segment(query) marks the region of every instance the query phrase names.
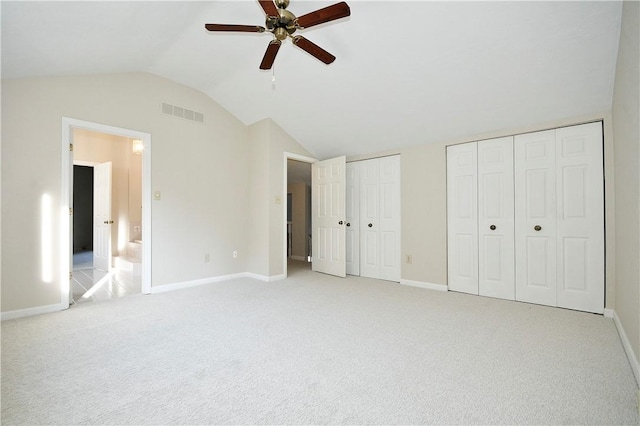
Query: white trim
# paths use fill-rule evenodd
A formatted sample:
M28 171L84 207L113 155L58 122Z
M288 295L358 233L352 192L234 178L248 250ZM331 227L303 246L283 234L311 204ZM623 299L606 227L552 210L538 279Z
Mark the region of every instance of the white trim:
M609 309L605 308L603 313L604 317L609 318L614 318L615 311L613 309Z
M237 274L231 274L188 281L170 284L155 286L151 287L151 294L154 294L183 289L213 283L239 278L245 277L245 273L239 273Z
M247 272L246 272L241 276L254 279L265 282L270 282L282 280L287 278L287 275L285 274L270 276L269 276L258 274Z
M57 312L68 308L69 307L62 304L51 304L53 305L48 305L18 310L2 312L0 319L2 321L9 320L31 316L44 314L48 313Z
M605 312L605 317L608 311L613 312L613 320L615 325L617 329L622 342L623 347L627 356L636 380L637 384L640 384L640 364L636 355L634 352L630 342L626 333L615 310L610 310L606 309Z
M73 165L90 167L94 167L100 163L87 161L77 160L73 160Z
M448 285L437 284L425 282L409 280L405 279L401 279L399 284L403 285L417 287L427 289L441 291L448 291Z
M71 234L72 230L70 217L67 210L72 204L71 196L72 174L72 154L67 147L72 138L72 128L79 128L97 132L121 136L134 139L139 139L143 141L142 166L142 260L142 294L151 294L152 271L151 242L152 234L151 230L152 222L151 209L152 205L151 176L151 134L144 132L91 122L66 117L62 117L62 195L61 204L62 210L61 231L61 253L69 253L69 258L61 255L61 302L65 309L69 307L70 289L68 278L69 273L72 269L70 258L71 254Z
M293 256L292 254L291 259L294 260L298 261L302 261L306 262L307 261L307 257L303 256Z
M288 152L284 151L283 184L283 192L285 200L288 190L288 160L290 159L311 164L317 162L317 159L298 154ZM267 281L273 281L277 279L281 279L286 278L288 274L287 258L287 226L284 226L283 246L283 250L282 254L283 258L283 278L279 278L279 276L270 277L262 276L267 278ZM283 223L287 224L287 202L283 202Z

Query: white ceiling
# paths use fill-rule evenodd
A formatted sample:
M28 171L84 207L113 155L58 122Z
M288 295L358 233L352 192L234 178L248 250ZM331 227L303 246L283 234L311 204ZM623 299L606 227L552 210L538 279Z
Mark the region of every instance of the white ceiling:
M332 65L325 65L287 41L280 50L274 66L276 82L272 85L272 72L257 69L271 34L209 33L204 28L204 23L226 23L264 25L264 15L256 0L179 2L2 2L2 78L121 72L150 72L203 91L248 125L269 116L319 159L340 155L357 155L499 131L609 110L611 105L621 17L621 2L485 2L369 1L347 0L351 8L351 17L315 27L300 33L338 57ZM336 2L292 0L288 9L298 16Z

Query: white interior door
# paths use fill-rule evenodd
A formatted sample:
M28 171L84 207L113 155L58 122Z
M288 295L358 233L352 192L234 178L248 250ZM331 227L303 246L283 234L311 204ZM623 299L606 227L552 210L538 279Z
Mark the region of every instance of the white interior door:
M379 212L378 243L380 256L379 261L379 278L381 279L399 282L401 273L401 179L401 159L399 155L379 158Z
M479 295L514 300L515 296L514 245L514 203L513 136L483 141L478 142L478 231L479 245L478 258L479 266L478 277Z
M477 143L468 143L447 147L447 199L448 233L448 286L450 290L474 294L478 294L478 238L477 193Z
M596 313L604 313L604 191L602 141L602 124L601 122L556 129L556 157L557 229L557 306Z
M360 257L359 253L360 243L359 228L360 224L359 215L359 205L360 201L359 194L359 187L360 183L359 174L359 162L355 162L346 164L346 225L345 233L346 237L346 273L350 275L360 275Z
M553 306L557 306L556 283L556 199L555 130L546 131L514 136L515 185L515 230L516 300Z
M111 225L113 222L111 216L112 162L94 165L94 223L93 238L94 268L107 271L111 270Z
M380 226L379 217L380 207L379 192L379 163L377 159L360 161L360 273L362 277L380 278L379 230Z
M346 277L345 244L345 212L346 158L343 156L336 158L318 162L312 164L312 219L313 225L312 236L313 246L312 270L342 277Z

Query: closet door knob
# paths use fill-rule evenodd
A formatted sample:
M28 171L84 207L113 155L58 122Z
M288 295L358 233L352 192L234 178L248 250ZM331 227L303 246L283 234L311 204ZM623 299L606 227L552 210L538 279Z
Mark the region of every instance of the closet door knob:
M344 223L344 222L342 220L338 222L340 226L341 225Z
M495 225L491 225L490 228L491 230L495 230L496 228L496 226Z
M541 226L537 225L535 227L534 225L534 229L535 231L539 231L543 228Z
M350 223L348 221L346 224L347 227L350 227Z
M372 223L369 223L367 226L371 228L372 227L373 227Z

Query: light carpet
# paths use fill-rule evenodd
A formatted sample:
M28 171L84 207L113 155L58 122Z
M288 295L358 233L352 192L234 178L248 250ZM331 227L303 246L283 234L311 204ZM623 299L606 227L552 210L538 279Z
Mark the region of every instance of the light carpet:
M341 279L293 268L288 279L270 284L244 278L149 296L140 295L73 307L64 312L2 322L2 424L597 424L638 424L637 386L612 320L597 315L493 299L407 287L394 283L355 277Z

